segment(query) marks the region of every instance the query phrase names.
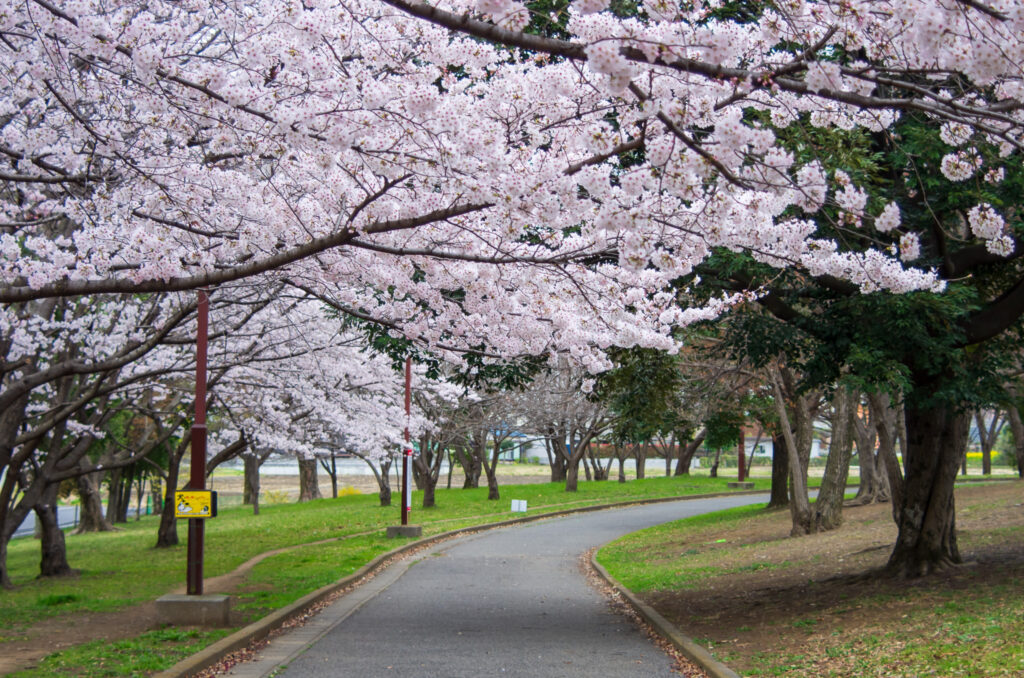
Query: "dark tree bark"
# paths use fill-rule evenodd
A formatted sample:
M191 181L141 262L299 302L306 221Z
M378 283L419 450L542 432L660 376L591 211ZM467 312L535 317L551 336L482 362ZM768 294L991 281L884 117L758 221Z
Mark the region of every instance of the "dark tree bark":
M907 443L904 455L906 478L898 524L898 537L888 563L889 570L899 576L913 578L941 571L962 561L956 542L954 484L958 467L965 451L969 429L969 413L956 411L948 406L924 406L908 403L905 407Z
M634 445L634 455L636 466L636 479L645 479L645 474L646 462L650 451L649 442L646 441L638 446Z
M566 467L565 488L565 492L574 492L578 491L578 484L580 457L576 455L573 455Z
M125 481L125 470L121 468L117 468L109 471L107 475L107 480L108 486L106 516L111 523L126 522L121 516L122 512L123 488Z
M789 506L788 482L789 469L788 452L783 434L775 434L772 438L773 451L772 460L772 471L770 499L767 508L772 509L785 508Z
M77 476L76 482L79 498L79 522L72 534L80 534L92 532L112 531L116 528L104 516L100 487L103 475L102 471Z
M482 466L478 457L468 452L464 445L456 445L454 451L454 455L460 466L463 469L464 477L463 489L469 489L479 487L479 480L482 473Z
M1007 421L1002 411L997 409L993 413L992 420L986 424L984 413L979 409L974 413L979 435L979 440L982 450L982 474L987 476L992 474L992 450L995 446L997 440Z
M679 443L679 451L675 469L674 475L678 476L683 475L689 475L692 460L697 451L703 443L706 437L706 429L702 429L693 440L683 444L687 437L682 432L678 435Z
M899 525L903 502L904 487L903 472L900 466L896 451L896 443L902 437L899 412L892 407L889 396L882 393L873 393L868 396L871 410L871 417L875 424L878 435L879 447L878 453L886 472L892 504L892 513L895 524Z
M501 443L504 438L496 437L493 442L490 458L488 460L485 450L481 460L486 475L488 490L488 500L500 500L500 495L496 472L501 450Z
M849 503L852 506L889 502L890 498L888 480L883 461L880 455L876 453L877 432L869 410L865 410L863 414L855 412L853 420L853 433L858 454L859 476L859 485L856 497Z
M675 434L670 434L667 439L663 439L663 455L665 463L665 477L670 477L672 474L673 459L679 454L675 451ZM683 443L680 440L680 445Z
M716 449L714 459L710 471L710 478L718 478L718 471L722 449L720 448Z
M190 445L190 438L184 435L181 441L169 455L164 498L160 523L158 529L156 547L161 548L176 546L179 542L177 531L177 521L174 515L174 494L178 486L179 479L181 458Z
M260 493L261 489L260 468L263 463L269 454L263 455L255 453L243 455L243 504L248 504L252 506L253 510L253 515L259 515L260 509Z
M316 459L308 459L298 458L300 492L299 497L299 502L305 502L322 498L318 482L318 463Z
M847 388L838 385L833 399L832 435L822 482L814 508L814 531L827 531L839 528L843 521L842 511L853 443L852 430L855 404L857 400Z
M593 469L593 479L596 481L604 481L609 479L611 464L613 460L610 457L608 465L602 465L601 460L596 456L594 446L590 446L586 456L590 459Z
M149 488L154 514L162 513L163 508L163 492L161 482L158 477L151 477Z
M251 504L258 507L259 501L260 483L260 471L261 461L259 455L255 454L243 455L243 504L247 505ZM258 515L258 508L253 512Z
M595 435L599 434L603 427L596 427L589 430L574 442L572 455L567 459L566 492L574 492L578 491L579 466L580 462L589 451L591 441Z
M1019 410L1015 403L1009 407L1008 416L1013 440L1016 465L1019 478L1024 479L1024 423Z
M551 482L562 482L567 480L567 474L568 470L567 465L568 455L565 449L565 440L564 431L551 430L545 438L545 445L549 466L551 470Z
M788 453L790 489L790 510L792 522L791 536L808 535L813 529L814 525L812 521L806 482L806 458L801 448L806 447L809 454L812 417L808 403L808 396L795 394L792 376L773 366L770 370L773 385L775 406L779 416L779 422ZM795 421L791 425L786 399L782 386L784 381L787 386L787 390L791 398Z
M41 546L40 577L62 577L77 574L70 566L67 560L66 553L65 536L59 526L57 512L57 494L60 486L53 484L44 491L42 501L36 504L34 508L41 530L40 540Z
M329 459L317 458L321 468L323 468L330 478L332 489L332 498L337 499L338 497L338 477L336 463L336 455L332 453Z
M422 507L426 509L436 506L436 495L435 491L444 455L445 441L435 439L429 436L423 436L420 440L420 447L419 454L413 457L414 476L419 479L419 487L423 492L423 498Z

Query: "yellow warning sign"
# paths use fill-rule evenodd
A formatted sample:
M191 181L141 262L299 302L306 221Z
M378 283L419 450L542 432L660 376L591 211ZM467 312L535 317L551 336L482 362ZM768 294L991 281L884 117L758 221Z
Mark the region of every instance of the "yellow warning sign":
M176 491L175 496L175 518L208 518L216 516L216 491Z

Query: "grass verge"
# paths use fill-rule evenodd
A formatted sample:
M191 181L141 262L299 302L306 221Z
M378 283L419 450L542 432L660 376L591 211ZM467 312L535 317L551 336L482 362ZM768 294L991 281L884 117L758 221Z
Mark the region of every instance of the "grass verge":
M654 527L627 536L601 549L597 559L612 575L742 675L859 678L863 676L1024 676L1024 637L1019 633L1024 618L1024 486L1020 482L966 487L957 490L959 541L966 565L945 574L909 582L878 576L896 536L887 505L846 509L846 523L836 532L797 538L788 538L789 514L747 507Z

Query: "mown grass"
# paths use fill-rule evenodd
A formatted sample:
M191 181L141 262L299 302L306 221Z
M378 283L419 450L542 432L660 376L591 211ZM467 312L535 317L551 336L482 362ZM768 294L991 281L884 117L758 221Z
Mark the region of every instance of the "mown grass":
M230 633L225 629L205 630L166 628L145 633L135 638L113 641L96 641L55 653L44 659L38 667L8 674L8 678L39 678L55 676L74 676L82 678L141 676L160 671Z
M256 617L287 604L320 587L341 578L398 544L384 537L385 527L398 522L398 506L380 507L376 495L358 495L298 504L263 505L259 516L253 516L249 507L229 508L207 524L205 577L228 573L251 558L267 551L329 539L338 540L288 551L270 557L255 566L232 606ZM67 536L68 560L81 574L69 579L36 579L39 543L30 538L12 541L8 562L15 589L0 592L0 645L17 639L32 623L50 616L121 609L156 597L184 586L186 525L179 523L180 546L155 550L156 516L120 525L118 532ZM521 516L510 512L510 499L527 500L530 514L598 504L725 491L728 479L695 476L618 482L581 482L577 493L566 493L561 482L503 486L501 501L487 501L487 488L438 490L436 508L419 510L422 494L414 492L412 522L423 525L425 536L463 527L490 523ZM108 643L77 648L50 658L40 672L26 675L140 675L167 667L220 636L201 634L183 641L183 654L161 651L165 641L158 635L145 634L119 650ZM152 655L155 668L125 669L122 673L88 673L118 664L110 653ZM768 490L768 480L760 480L757 489Z
M755 520L764 514L765 504L755 504L702 515L653 527L628 535L605 546L598 552L598 560L620 583L637 593L676 588L692 588L708 577L743 570L726 568L714 563L721 541L717 540L706 543L700 535L724 526L736 526L746 521Z
M885 592L848 598L846 593L837 596L837 607L796 613L789 618L764 621L779 633L777 645L763 642L748 650L752 643L703 639L716 655L746 676L775 676L857 678L871 676L976 676L1024 676L1024 575L1019 565L1005 570L993 563L966 569L947 585L943 580L885 587ZM760 561L738 566L728 564L744 560L735 555L753 555L760 543L730 545L719 538L733 530L750 535L772 517L760 507L748 506L652 527L624 537L600 549L597 560L624 585L639 593L659 592L655 600L673 590L702 589L726 574L793 568L798 573L803 563ZM961 546L1022 543L1024 527L983 523L981 527L962 534ZM986 508L1005 507L1006 503L979 500L963 512L983 514ZM862 621L850 627L835 618L855 607ZM901 611L896 622L870 622L872 614L886 620L885 613L897 605ZM814 541L805 541L805 562L815 562ZM752 629L745 625L735 630L737 636Z

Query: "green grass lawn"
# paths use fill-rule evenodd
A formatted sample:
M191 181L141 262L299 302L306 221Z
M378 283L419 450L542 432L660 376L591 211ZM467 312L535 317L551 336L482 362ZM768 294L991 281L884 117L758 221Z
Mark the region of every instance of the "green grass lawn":
M247 507L225 509L207 524L205 575L211 577L229 572L251 558L266 551L334 538L344 539L287 551L264 560L253 569L241 594L234 598L233 607L250 612L256 618L357 570L374 557L395 547L397 541L384 538L384 527L398 523L398 506L380 507L376 495L360 495L295 504L263 505L258 517ZM34 622L50 616L119 609L154 599L185 584L185 524L179 523L182 545L167 549L153 549L158 517L151 516L119 526L118 532L67 536L68 561L82 573L73 579L37 580L38 542L28 537L11 542L9 565L15 589L0 592L0 646L17 638ZM530 514L597 504L724 491L730 478L682 477L626 482L581 482L577 493L566 493L561 482L502 486L502 500L488 502L486 488L437 490L437 507L419 510L422 493L414 492L412 522L423 525L425 535L521 516L510 512L510 499L527 500ZM72 675L125 675L122 655L150 652L143 647L167 642L158 634L145 634L122 648L106 644L61 652L35 671L14 674L18 676ZM223 635L223 631L200 632L174 642L186 649L152 657L158 668L138 669L139 673L161 670ZM768 489L768 480L760 480L757 488ZM73 661L82 671L68 667Z
M860 678L867 676L975 676L1024 676L1024 567L1011 557L1015 544L1024 543L1024 526L1011 516L1009 526L991 516L1013 514L1021 504L1020 485L999 484L1010 492L996 500L988 499L981 484L958 491L958 536L964 554L980 554L980 561L951 573L908 583L880 578L875 587L871 577L832 580L827 577L807 580L809 565L829 561L827 539L846 533L846 552L879 552L882 565L889 548L879 548L870 532L857 536L855 519L838 532L779 541L779 531L765 527L781 514L765 512L762 506L747 506L656 526L627 535L599 549L598 560L618 581L654 604L667 617L675 616L684 633L700 636L712 627L722 635L696 639L744 676L764 676ZM722 596L723 605L715 608L716 592L736 581L736 574L745 577L739 586L754 604L727 608L739 617L723 610L735 591ZM687 602L700 596L716 614L688 611ZM816 594L808 608L800 598L804 586ZM760 605L772 606L772 617L757 616ZM759 629L751 629L749 619L758 619ZM864 520L860 524L869 527L878 520ZM887 508L879 519L889 521ZM756 534L771 535L760 542ZM775 556L763 555L773 547Z

